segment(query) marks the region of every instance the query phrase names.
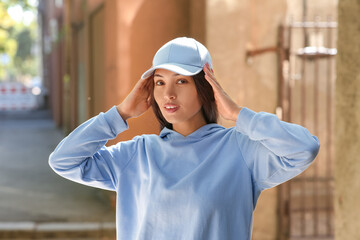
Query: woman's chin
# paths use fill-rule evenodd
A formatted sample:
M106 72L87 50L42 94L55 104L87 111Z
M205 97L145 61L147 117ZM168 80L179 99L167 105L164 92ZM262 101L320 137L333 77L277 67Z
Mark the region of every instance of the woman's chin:
M180 122L182 121L177 117L173 116L165 116L163 115L166 121L171 124L176 124Z

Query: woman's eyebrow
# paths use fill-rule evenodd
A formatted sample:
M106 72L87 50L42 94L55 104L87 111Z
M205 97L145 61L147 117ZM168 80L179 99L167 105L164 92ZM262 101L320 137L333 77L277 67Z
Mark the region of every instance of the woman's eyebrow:
M154 77L164 77L162 75L158 74L154 74ZM173 75L173 76L177 76L181 75L176 73L174 74Z

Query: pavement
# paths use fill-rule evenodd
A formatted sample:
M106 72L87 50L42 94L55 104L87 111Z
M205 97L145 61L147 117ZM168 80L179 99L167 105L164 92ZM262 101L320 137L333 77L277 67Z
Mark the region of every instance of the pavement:
M65 179L54 173L47 163L49 155L64 136L61 130L57 128L51 119L49 111L45 110L15 112L0 112L0 239L115 239L115 211L109 200L109 192L81 185Z

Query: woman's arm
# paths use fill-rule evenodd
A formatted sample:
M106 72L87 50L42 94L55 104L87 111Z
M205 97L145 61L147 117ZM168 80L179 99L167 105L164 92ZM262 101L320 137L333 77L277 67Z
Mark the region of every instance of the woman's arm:
M315 158L319 150L320 145L317 137L311 135L308 130L301 126L281 121L273 114L267 113L256 113L246 108L241 108L226 94L217 81L212 70L207 63L204 67L205 77L213 88L216 101L219 113L224 119L236 121L237 138L242 155L260 190L275 186L294 177L306 169Z
M134 88L122 103L117 106L115 106L105 113L101 113L97 116L87 121L74 130L71 134L61 141L49 158L49 164L55 172L64 177L77 182L95 187L111 190L115 190L117 185L118 177L122 170L132 158L140 141L140 136L130 141L121 142L116 145L109 147L104 146L107 141L114 138L120 133L128 128L126 120L130 118L139 116L145 112L150 106L151 86L152 82L148 79L140 79L137 83Z
M122 169L131 158L135 150L138 141L134 140L126 142L122 142L115 146L107 147L105 145L109 139L113 139L120 133L128 128L127 123L121 118L115 106L105 113L101 113L97 116L87 121L78 127L60 142L49 158L49 163L52 169L60 175L70 180L83 184L109 190L115 190L117 183L117 177L120 173ZM118 159L114 159L115 153Z
M236 123L236 131L242 134L237 134L238 144L244 160L252 173L254 179L260 190L270 188L282 183L296 176L305 170L312 162L318 153L320 145L317 137L311 135L307 129L299 125L289 123L281 121L273 114L262 112L256 113L249 109L243 108L239 114Z

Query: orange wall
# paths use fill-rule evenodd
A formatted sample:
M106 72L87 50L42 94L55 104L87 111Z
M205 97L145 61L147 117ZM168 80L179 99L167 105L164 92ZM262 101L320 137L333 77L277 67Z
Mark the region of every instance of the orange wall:
M66 1L71 7L72 44L71 73L71 102L76 107L70 111L72 115L77 114L77 102L76 89L78 81L76 72L77 70L76 49L80 46L76 46L76 29L82 27L86 36L84 42L80 43L85 50L85 78L87 82L86 92L88 97L87 104L89 118L101 111L106 111L113 106L119 104L126 97L138 80L143 72L152 66L152 59L157 50L166 42L176 37L183 36L192 36L205 43L205 13L204 0L197 1L183 0L170 1L164 0L135 0L131 1L121 0L94 0L90 1ZM120 140L130 139L136 135L148 133L159 133L159 126L150 108L144 115L136 119L129 119L130 129L123 134L117 139L108 144L112 144ZM101 55L94 53L95 49L91 47L92 42L98 39L99 35L104 35L103 78L94 77L101 69L95 71L91 67L95 64L102 64L100 60L91 61ZM104 13L104 23L95 28L91 28L91 19L100 8ZM90 86L98 86L103 85L103 94L93 95L97 88L92 90ZM71 125L72 129L80 123L72 116ZM103 95L101 104L91 102ZM97 111L91 111L95 106Z
M197 8L187 0L170 1L164 0L147 1L143 0L130 1L120 0L115 2L108 0L105 5L107 15L106 26L106 85L106 109L121 102L131 90L138 80L143 72L152 66L152 59L157 50L166 42L176 37L183 36L195 36L204 38L204 15L198 10L198 18L202 21L192 23L191 18L196 14L191 9ZM150 108L144 115L138 118L129 120L129 131L124 132L119 138L111 143L121 140L129 139L136 135L150 133L159 133L159 126Z
M278 91L277 58L276 52L268 52L256 56L251 59L246 59L246 51L270 47L275 47L277 44L277 29L284 19L286 14L286 0L267 1L253 0L229 0L225 1L213 0L207 0L206 31L207 47L212 55L213 61L214 71L219 82L227 93L241 106L247 107L255 111L265 111L274 113L277 106ZM278 220L277 209L277 188L273 188L263 192L260 197L255 210L254 217L252 240L273 240L277 239ZM229 127L236 123L220 119L220 124Z

